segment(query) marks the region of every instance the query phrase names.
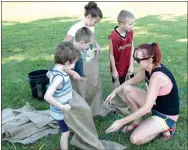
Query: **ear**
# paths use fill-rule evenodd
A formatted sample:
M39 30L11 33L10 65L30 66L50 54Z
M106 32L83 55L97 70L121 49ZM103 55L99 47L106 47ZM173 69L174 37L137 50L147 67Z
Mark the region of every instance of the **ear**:
M120 22L119 26L123 26L125 24L121 23Z

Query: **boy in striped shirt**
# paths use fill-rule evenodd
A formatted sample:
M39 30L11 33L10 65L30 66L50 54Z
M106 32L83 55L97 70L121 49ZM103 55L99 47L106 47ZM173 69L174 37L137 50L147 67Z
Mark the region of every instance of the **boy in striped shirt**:
M58 45L54 54L54 56L55 66L47 72L47 76L50 80L50 84L45 94L44 98L49 104L50 102L50 111L52 118L54 118L58 123L60 127L62 133L61 137L60 142L61 149L68 149L68 141L69 133L70 135L69 129L64 121L64 113L68 112L71 109L70 102L72 99L72 86L71 81L67 72L73 68L74 68L76 62L78 58L78 53L76 47L71 42L65 41Z

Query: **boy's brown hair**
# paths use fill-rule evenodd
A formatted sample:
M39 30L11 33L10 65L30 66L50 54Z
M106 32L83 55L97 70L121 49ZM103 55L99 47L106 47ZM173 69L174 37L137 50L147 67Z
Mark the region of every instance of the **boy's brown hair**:
M80 28L76 33L75 36L75 40L76 42L85 41L86 43L90 42L93 38L94 36L92 32L89 28L85 27Z
M125 23L127 19L135 19L135 16L130 12L126 10L124 10L120 11L120 13L118 15L117 20L119 24L121 23Z
M54 61L56 64L60 64L64 65L68 60L70 64L71 64L78 59L78 51L74 45L69 41L64 41L58 45L55 51L54 56Z

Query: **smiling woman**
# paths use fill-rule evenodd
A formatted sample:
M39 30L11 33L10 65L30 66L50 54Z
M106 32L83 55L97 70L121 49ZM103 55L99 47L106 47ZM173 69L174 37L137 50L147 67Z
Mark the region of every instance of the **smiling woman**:
M116 89L107 97L105 103L108 103L116 94L123 90L124 95L126 99L125 103L131 108L132 114L122 119L115 121L106 131L107 133L116 131L124 125L132 121L135 121L130 125L124 127L122 131L124 132L129 132L135 128L136 128L132 134L130 139L133 144L141 145L146 143L156 137L159 133L163 134L165 140L171 139L175 132L176 126L176 122L178 118L179 112L179 97L176 82L171 72L162 64L160 64L161 58L161 53L159 45L157 43L147 44L146 43L137 47L134 52L134 58L139 65L140 70L138 72L135 77L131 78ZM138 88L133 86L135 84L139 82L144 79L148 87L147 91L144 91ZM152 116L145 120L141 122L141 117L149 113L152 112Z

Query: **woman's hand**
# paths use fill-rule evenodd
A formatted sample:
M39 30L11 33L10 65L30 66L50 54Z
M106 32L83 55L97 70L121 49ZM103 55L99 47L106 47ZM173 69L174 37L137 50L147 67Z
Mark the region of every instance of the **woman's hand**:
M107 104L108 106L109 102L116 96L116 94L114 90L106 99L104 103L105 104Z
M106 133L115 132L121 128L124 124L122 119L114 121L112 125L105 131Z

